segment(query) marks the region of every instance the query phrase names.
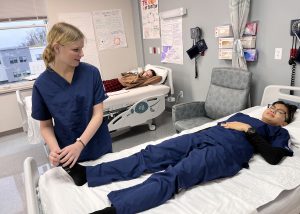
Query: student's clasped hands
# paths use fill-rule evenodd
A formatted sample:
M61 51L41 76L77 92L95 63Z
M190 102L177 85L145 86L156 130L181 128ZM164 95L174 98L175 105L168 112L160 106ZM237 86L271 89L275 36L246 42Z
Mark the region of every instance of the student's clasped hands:
M54 166L62 165L63 167L67 167L72 168L77 161L83 148L81 144L77 143L74 143L70 145L65 147L61 150L62 149L58 148L50 152L49 157L50 163Z

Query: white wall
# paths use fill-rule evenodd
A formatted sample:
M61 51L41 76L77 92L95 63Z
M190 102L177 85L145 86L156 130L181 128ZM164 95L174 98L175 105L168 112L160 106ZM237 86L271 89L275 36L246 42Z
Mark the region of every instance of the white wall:
M182 37L183 41L184 57L183 65L169 64L164 65L173 69L173 74L175 94L182 90L184 91L184 97L182 101L205 100L210 80L211 72L213 67L222 66L231 66L231 60L218 60L218 41L214 34L214 27L230 23L229 4L229 0L212 0L208 1L200 0L159 0L159 12L165 11L181 7L187 8L187 14L183 18L183 33ZM291 69L288 64L289 56L289 52L292 42L292 38L289 34L290 20L295 19L300 19L300 15L299 11L300 5L300 0L251 0L251 10L248 20L254 21L258 21L258 27L256 47L258 51L258 62L248 63L249 71L253 73L253 77L251 93L252 105L259 105L264 88L268 85L275 84L290 85L290 79ZM198 62L199 78L194 79L194 60L190 60L185 51L189 49L192 45L192 41L190 37L190 28L197 26L202 27L203 37L207 43L208 49L204 56L199 58ZM148 40L142 40L141 44L136 45L143 49L143 53L138 55L140 61L144 61L147 64L161 64L159 54L149 54L149 47L161 47L161 39L152 39ZM275 48L283 48L281 60L274 60L274 52ZM300 66L298 63L295 85L300 87ZM135 13L139 13L139 0L132 0L133 4L137 5L134 7ZM135 24L136 32L136 36L141 36L141 24Z
M137 67L137 60L135 39L133 23L133 14L131 0L67 0L62 1L60 0L47 0L48 8L48 15L49 25L52 26L58 19L59 14L64 13L89 12L101 10L117 9L121 9L123 18L124 28L126 36L128 46L125 48L121 48L99 51L100 64L102 77L105 81L107 79L116 78L121 72L125 72Z

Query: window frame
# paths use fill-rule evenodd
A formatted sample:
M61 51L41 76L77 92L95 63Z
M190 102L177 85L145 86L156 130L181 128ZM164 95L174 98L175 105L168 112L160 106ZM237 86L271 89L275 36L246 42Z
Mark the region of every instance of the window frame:
M1 85L0 86L0 94L2 94L14 92L17 90L19 90L32 89L34 82L34 80L27 80L29 81L24 80L26 81L21 81L13 82ZM0 30L20 29L21 28L31 28L44 27L46 31L46 35L48 31L48 22L47 17L43 17L42 19L29 19L23 18L25 19L11 20L14 21L29 21L40 20L46 22L43 24L32 24L24 25L6 26L4 27L0 26ZM17 56L16 58L18 62L16 63L22 63L17 59L19 59ZM7 20L4 21L7 22ZM28 61L28 59L25 60Z

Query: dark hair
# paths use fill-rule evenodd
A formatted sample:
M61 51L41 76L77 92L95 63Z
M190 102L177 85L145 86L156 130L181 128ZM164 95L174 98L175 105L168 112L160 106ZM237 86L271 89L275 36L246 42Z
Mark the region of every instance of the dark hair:
M277 101L275 102L271 105L281 104L285 106L286 106L286 107L288 110L287 114L288 114L286 118L286 122L288 123L292 122L294 115L297 109L297 106L287 103L283 101Z
M153 76L156 76L157 75L155 71L153 69L149 69L152 73Z

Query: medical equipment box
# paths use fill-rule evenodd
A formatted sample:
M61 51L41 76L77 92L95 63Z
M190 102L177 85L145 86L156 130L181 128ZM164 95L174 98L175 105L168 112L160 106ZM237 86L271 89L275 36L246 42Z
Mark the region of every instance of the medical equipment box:
M250 49L255 48L256 44L256 36L248 36L246 37L242 37L241 40L243 47L244 48ZM231 37L229 38L219 38L219 47L220 49L227 48L232 48L233 46L233 38Z
M226 25L222 26L219 26L215 27L215 37L232 37L233 35L232 29L231 25Z

